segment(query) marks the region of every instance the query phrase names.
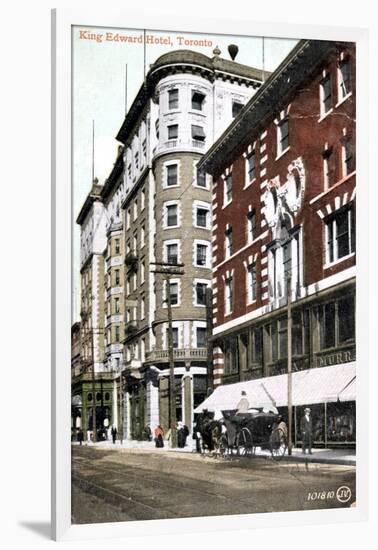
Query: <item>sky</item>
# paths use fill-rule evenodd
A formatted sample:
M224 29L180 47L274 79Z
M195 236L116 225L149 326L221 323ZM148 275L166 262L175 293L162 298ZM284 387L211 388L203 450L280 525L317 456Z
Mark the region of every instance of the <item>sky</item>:
M124 117L143 81L144 73L144 44L137 41L143 37L143 29L121 29L97 27L81 27L77 26L72 28L73 59L72 80L73 122L73 262L73 303L72 322L79 319L80 301L80 229L75 221L92 183L92 125L94 120L95 135L94 144L94 174L102 185L110 173L116 158L118 143L115 138L122 124ZM227 49L229 44L235 44L240 48L235 61L268 71L273 71L296 44L297 40L270 38L186 33L172 31L146 30L146 35L151 43L146 44L146 73L151 64L162 54L179 49L192 49L213 58L213 48L218 47L221 51L220 57L231 59ZM202 41L202 45L196 45L196 41Z

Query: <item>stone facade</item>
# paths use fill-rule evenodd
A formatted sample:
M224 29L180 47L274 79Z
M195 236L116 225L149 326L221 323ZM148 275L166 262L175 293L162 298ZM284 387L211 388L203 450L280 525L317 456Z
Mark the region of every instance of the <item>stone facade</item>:
M101 251L105 277L102 292L104 335L103 369L114 374L116 386L113 415L125 437L141 438L146 423L153 428L159 422L166 431L169 426L169 381L167 327L167 284L162 275L155 272L163 262L184 263L184 275L171 279L170 293L172 301L177 420L183 419L191 429L193 406L205 397L208 388L205 291L211 284L211 195L209 178L197 172L196 163L261 84L263 72L219 57L218 53L212 58L190 51L177 51L161 56L151 67L117 135L120 145L115 164L100 192L103 211L101 226L106 240ZM85 207L79 221L82 227L82 239L85 243L85 214Z

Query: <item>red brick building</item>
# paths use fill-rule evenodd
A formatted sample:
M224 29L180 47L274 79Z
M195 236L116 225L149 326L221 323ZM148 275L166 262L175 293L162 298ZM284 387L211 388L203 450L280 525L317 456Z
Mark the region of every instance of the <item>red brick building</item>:
M270 377L286 373L288 352L287 304L290 294L292 307L292 367L294 373L315 368L334 367L321 372L340 380L340 393L346 385L350 390L355 382L355 50L354 44L322 41L301 41L258 91L201 161L202 167L213 176L213 298L214 386ZM352 443L355 438L355 405L351 391L346 402L342 395L327 397L318 386L313 389L313 399L305 398L317 414L316 440L320 443ZM298 398L295 419L301 415L303 402Z

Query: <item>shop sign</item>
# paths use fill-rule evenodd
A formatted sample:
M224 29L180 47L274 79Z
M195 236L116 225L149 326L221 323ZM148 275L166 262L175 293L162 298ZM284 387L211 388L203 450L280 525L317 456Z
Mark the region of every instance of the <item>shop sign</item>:
M317 367L330 366L350 362L355 360L355 350L348 350L344 351L340 351L316 357L315 360L315 366Z

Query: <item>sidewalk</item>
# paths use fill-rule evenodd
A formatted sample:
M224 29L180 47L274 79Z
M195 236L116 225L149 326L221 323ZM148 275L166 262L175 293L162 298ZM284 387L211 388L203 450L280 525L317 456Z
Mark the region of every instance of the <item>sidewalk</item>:
M286 461L345 465L356 466L356 455L354 449L313 449L312 455L303 455L300 448L294 448L290 457L286 454L282 460ZM185 448L176 448L172 449L169 445L169 441L164 441L164 447L156 449L154 441L123 440L122 446L118 439L114 445L111 441L102 441L95 444L85 441L82 445L95 446L101 448L110 450L125 449L138 449L155 450L158 452L166 452L193 453L196 451L195 440L188 438ZM255 456L271 458L270 451L256 448ZM78 445L78 442L73 442L73 445Z

